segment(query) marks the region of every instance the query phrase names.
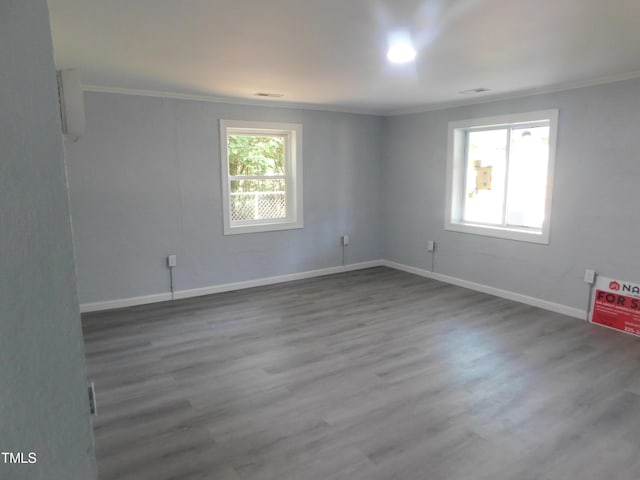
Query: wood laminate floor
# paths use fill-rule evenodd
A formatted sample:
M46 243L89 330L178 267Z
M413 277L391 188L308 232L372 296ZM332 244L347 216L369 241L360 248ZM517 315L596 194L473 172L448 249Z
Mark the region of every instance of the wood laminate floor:
M495 479L540 480L635 480L640 478L640 340L554 313L382 267L343 274L174 302L85 315L83 319L89 377L97 384L99 413L94 425L100 480L339 480L440 480Z

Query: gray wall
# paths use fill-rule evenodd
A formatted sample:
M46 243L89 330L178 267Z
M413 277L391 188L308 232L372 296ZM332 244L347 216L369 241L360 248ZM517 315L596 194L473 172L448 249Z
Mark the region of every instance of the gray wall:
M425 269L431 269L431 258L425 247L428 240L437 241L436 272L586 310L588 290L582 280L585 268L593 268L602 274L637 282L640 278L640 256L637 251L640 234L640 145L638 131L640 123L640 79L617 83L511 100L389 118L385 120L384 187L384 255L386 259ZM540 245L444 231L447 122L460 119L557 108L560 112L550 237L550 245Z
M82 342L76 292L71 233L52 47L46 0L3 0L0 4L0 167L0 452L36 452L37 463L29 465L6 465L0 457L0 479L15 480L87 480L95 477L91 428L88 409Z
M87 93L87 134L67 149L81 302L94 302L168 292L167 253L177 253L176 289L183 290L340 265L341 259L340 234L351 234L352 244L347 250L347 264L383 258L430 270L426 241L437 241L436 272L585 310L588 290L582 279L585 268L593 268L602 274L638 281L640 257L633 249L639 234L637 180L640 176L636 128L640 121L640 79L512 100L388 118L314 111L278 109L98 93ZM553 108L560 109L556 171L549 246L444 231L444 213L447 125L452 120ZM304 128L305 229L301 230L229 236L222 236L218 123L219 118L303 122Z
M175 288L183 290L336 266L342 263L341 234L350 234L351 243L346 252L346 264L382 258L380 177L382 118L340 113L246 106L101 93L85 93L87 130L77 143L67 145L71 202L77 257L80 301L84 303L134 297L167 292L170 282L164 258L174 252L178 257L178 266L175 270ZM303 123L304 203L304 229L228 236L223 236L220 170L219 118Z

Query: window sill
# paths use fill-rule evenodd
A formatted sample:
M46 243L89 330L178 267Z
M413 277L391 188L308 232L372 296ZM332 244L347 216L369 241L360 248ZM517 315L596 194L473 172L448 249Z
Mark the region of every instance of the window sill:
M275 222L273 223L267 223L243 225L229 226L224 226L224 235L244 234L266 232L286 230L297 229L302 229L303 225L302 222Z
M540 231L530 231L523 229L510 228L463 223L446 223L445 230L504 239L532 243L547 245L549 244L548 232Z

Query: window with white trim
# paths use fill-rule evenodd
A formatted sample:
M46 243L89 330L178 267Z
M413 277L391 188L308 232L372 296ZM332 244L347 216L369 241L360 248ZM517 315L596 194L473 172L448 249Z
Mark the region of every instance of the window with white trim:
M224 235L290 229L303 227L302 188L302 124L220 120Z
M451 122L449 126L445 229L455 231L537 243L548 244L557 130L558 110L543 111Z

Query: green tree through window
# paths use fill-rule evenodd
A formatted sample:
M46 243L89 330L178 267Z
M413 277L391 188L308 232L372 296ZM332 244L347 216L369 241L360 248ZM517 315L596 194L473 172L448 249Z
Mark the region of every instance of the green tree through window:
M284 138L280 136L261 136L229 135L228 140L228 147L229 175L234 176L279 175L285 175L284 159L285 153L285 145Z
M302 130L299 124L235 121L221 120L222 158L223 188L224 198L225 234L298 228L302 226L301 178L298 174L301 170L301 150L300 145Z
M281 218L286 216L286 198L285 137L276 135L272 136L240 135L233 134L228 136L228 156L232 202L232 216L238 220L245 220L261 218Z

